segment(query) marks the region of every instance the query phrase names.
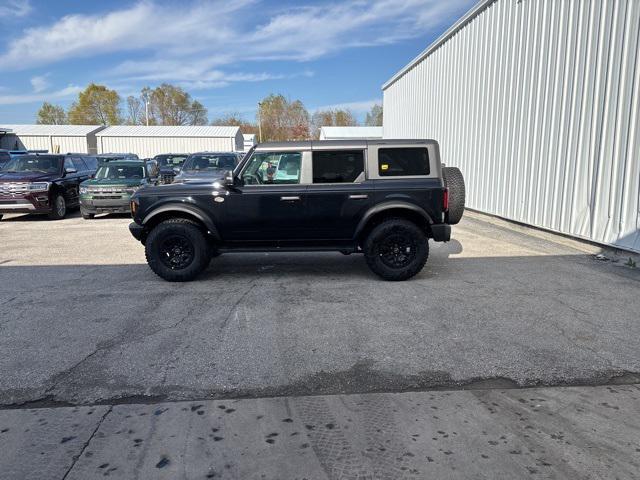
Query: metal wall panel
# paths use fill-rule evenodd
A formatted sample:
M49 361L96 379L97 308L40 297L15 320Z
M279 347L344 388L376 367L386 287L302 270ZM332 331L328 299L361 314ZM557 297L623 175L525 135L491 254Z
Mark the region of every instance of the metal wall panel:
M97 147L99 153L135 153L141 158L149 158L161 153L193 153L201 151L231 151L240 150L237 145L239 139L234 137L138 137L97 136Z
M468 206L492 214L571 235L640 252L640 0L485 0L444 36L384 86L384 138L434 138L440 142L443 162L462 169L468 188Z

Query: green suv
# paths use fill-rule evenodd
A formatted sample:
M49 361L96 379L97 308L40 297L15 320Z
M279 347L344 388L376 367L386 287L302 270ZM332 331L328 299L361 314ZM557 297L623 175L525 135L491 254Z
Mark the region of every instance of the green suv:
M81 214L84 219L92 219L96 214L105 213L130 213L130 196L147 183L148 177L144 162L140 161L122 160L124 161L111 161L101 165L92 179L83 182L80 186L80 198Z

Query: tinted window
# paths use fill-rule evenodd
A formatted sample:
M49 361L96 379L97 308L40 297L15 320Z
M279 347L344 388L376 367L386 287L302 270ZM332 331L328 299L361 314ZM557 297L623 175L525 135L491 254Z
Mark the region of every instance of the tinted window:
M111 180L126 179L142 179L145 175L145 171L142 165L107 164L100 167L96 174L96 179L100 180L105 179Z
M233 170L238 162L238 157L234 154L198 154L192 155L185 161L183 167L184 170L193 171L205 171L228 170Z
M76 168L71 159L71 157L65 157L64 162L64 166L65 170L68 169L74 169Z
M77 171L86 171L87 169L86 165L84 163L80 157L72 157L72 162Z
M428 152L426 148L380 148L378 152L379 176L408 176L427 175L430 173Z
M0 152L0 167L1 167L7 162L12 159L8 152Z
M98 165L98 161L96 157L84 157L83 159L89 170L96 170Z
M353 183L364 171L364 156L363 151L317 151L313 153L313 183Z
M180 167L184 163L187 158L187 155L159 155L153 158L157 161L159 166L164 167Z
M254 154L247 163L242 175L244 182L249 185L262 184L298 184L300 180L302 158L302 154L298 152L260 152Z

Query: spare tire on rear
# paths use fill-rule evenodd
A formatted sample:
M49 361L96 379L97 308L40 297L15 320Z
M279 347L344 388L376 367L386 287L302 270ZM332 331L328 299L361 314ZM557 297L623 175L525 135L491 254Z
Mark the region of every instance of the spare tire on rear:
M449 208L445 220L447 224L453 225L459 223L463 215L465 203L465 185L463 176L460 170L456 167L443 167L442 172L445 185L449 193Z

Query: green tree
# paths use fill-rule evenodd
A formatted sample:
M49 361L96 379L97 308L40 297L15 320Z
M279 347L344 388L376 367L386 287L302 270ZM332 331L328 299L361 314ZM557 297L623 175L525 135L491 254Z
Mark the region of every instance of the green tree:
M219 117L212 120L211 125L218 126L238 126L243 134L258 134L258 129L257 124L246 121L239 113L235 112L227 113Z
M45 101L37 113L37 124L57 125L68 124L68 119L64 109L60 106L51 104Z
M302 140L310 138L310 128L309 115L304 105L300 100L290 101L280 94L271 94L259 103L259 108L257 117L262 135L261 141L273 141Z
M69 120L71 124L84 124L115 125L122 123L120 106L121 98L115 90L111 90L104 86L91 83L85 90L79 93L78 100L72 104L68 114Z
M320 127L327 126L354 126L358 125L357 119L356 119L354 114L348 109L330 109L326 110L319 110L315 112L312 117L312 130L313 138L319 138Z
M165 83L154 89L143 88L143 96L148 94L150 117L154 118L151 123L159 125L205 125L208 123L207 116L207 110L200 102L192 99L189 93L185 92L182 88Z
M383 126L383 108L380 104L376 104L372 106L372 107L370 112L366 114L365 125L370 126Z

